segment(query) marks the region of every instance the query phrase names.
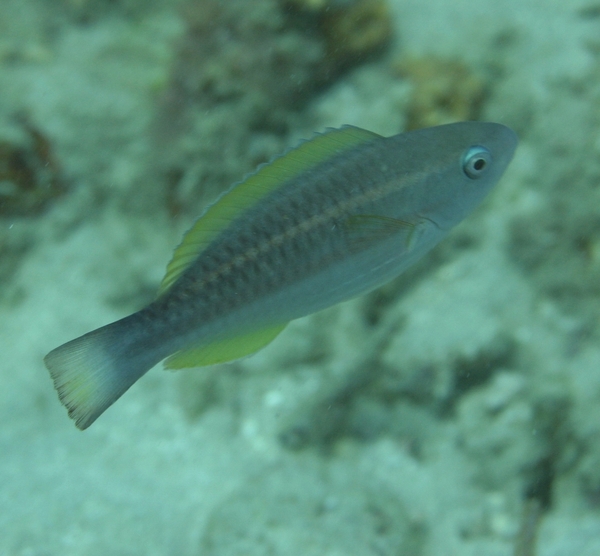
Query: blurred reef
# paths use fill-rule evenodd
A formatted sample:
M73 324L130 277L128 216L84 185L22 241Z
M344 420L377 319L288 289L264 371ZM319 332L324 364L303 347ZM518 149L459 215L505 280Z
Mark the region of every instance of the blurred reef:
M599 333L598 316L600 309L600 190L600 162L598 136L600 124L600 57L596 52L597 68L579 80L568 80L556 85L569 91L563 98L573 97L581 101L575 102L558 101L540 125L537 135L544 136L539 157L542 161L535 176L530 177L530 194L526 208L514 218L511 229L510 253L516 263L532 281L540 292L557 303L564 312L575 317L571 332L574 338ZM567 120L562 134L551 132L558 119ZM593 98L593 102L584 102L583 98Z
M483 77L478 75L462 61L431 56L420 58L408 57L399 59L394 66L399 76L409 81L412 86L410 102L407 111L407 130L423 128L458 121L475 120L480 119L482 106L486 96L487 84Z
M599 9L590 3L493 1L467 2L389 0L0 0L0 331L5 352L0 371L4 386L0 393L0 498L11 501L11 512L0 512L0 553L15 554L239 554L371 554L523 556L552 555L595 556L600 553L600 356L597 345L600 304L600 72ZM172 249L206 204L257 166L319 130L348 123L385 134L466 119L500 121L516 129L521 143L508 173L487 201L423 261L378 291L291 324L274 343L248 360L175 375L153 371L84 436L76 434L60 406L41 362L45 352L68 339L119 317L153 299Z
M186 0L180 7L185 30L175 49L172 67L157 114L154 133L159 155L152 170L165 178L168 209L175 215L182 210L199 212L199 198L203 203L284 148L291 130L298 127L306 106L315 93L332 84L344 73L384 52L392 37L390 14L383 0L363 0L311 3L270 0Z
M51 141L45 134L26 119L22 117L16 120L15 125L20 136L12 140L0 140L0 216L18 216L33 215L42 211L50 201L66 192L66 181L55 155Z

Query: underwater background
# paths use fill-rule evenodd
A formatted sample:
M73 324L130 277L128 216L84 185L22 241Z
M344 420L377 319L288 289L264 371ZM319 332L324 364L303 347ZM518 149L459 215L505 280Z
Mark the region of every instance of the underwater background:
M589 0L1 0L0 9L0 555L220 555L595 556L600 552L600 3ZM521 140L514 160L485 203L419 264L377 291L290 324L277 340L256 355L231 364L174 373L153 369L87 431L78 431L57 398L42 357L57 345L135 311L153 299L172 252L207 203L261 163L324 128L352 124L385 135L460 120L495 121L513 127Z

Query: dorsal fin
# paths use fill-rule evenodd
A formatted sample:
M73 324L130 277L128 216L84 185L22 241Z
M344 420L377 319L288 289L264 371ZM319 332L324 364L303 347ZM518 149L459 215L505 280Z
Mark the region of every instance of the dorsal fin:
M228 226L230 222L265 196L279 187L285 182L314 167L328 158L362 144L382 137L372 132L352 126L345 126L338 129L328 129L324 134L317 134L310 140L305 141L269 162L258 167L256 171L248 175L243 181L236 184L207 209L186 234L167 267L166 274L159 289L159 296L165 292L191 264L215 237Z

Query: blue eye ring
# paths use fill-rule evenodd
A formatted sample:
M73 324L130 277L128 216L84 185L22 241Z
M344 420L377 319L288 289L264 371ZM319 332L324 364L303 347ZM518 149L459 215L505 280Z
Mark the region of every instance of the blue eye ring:
M469 148L463 157L462 164L462 169L466 176L472 179L478 179L485 173L492 162L492 156L490 151L485 147L476 145Z

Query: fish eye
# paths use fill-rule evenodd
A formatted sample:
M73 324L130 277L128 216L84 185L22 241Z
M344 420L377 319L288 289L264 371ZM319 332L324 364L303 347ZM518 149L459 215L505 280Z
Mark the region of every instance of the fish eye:
M480 146L473 146L468 149L463 158L462 167L465 174L472 179L477 179L483 175L492 161L492 157L490 152L487 148Z

